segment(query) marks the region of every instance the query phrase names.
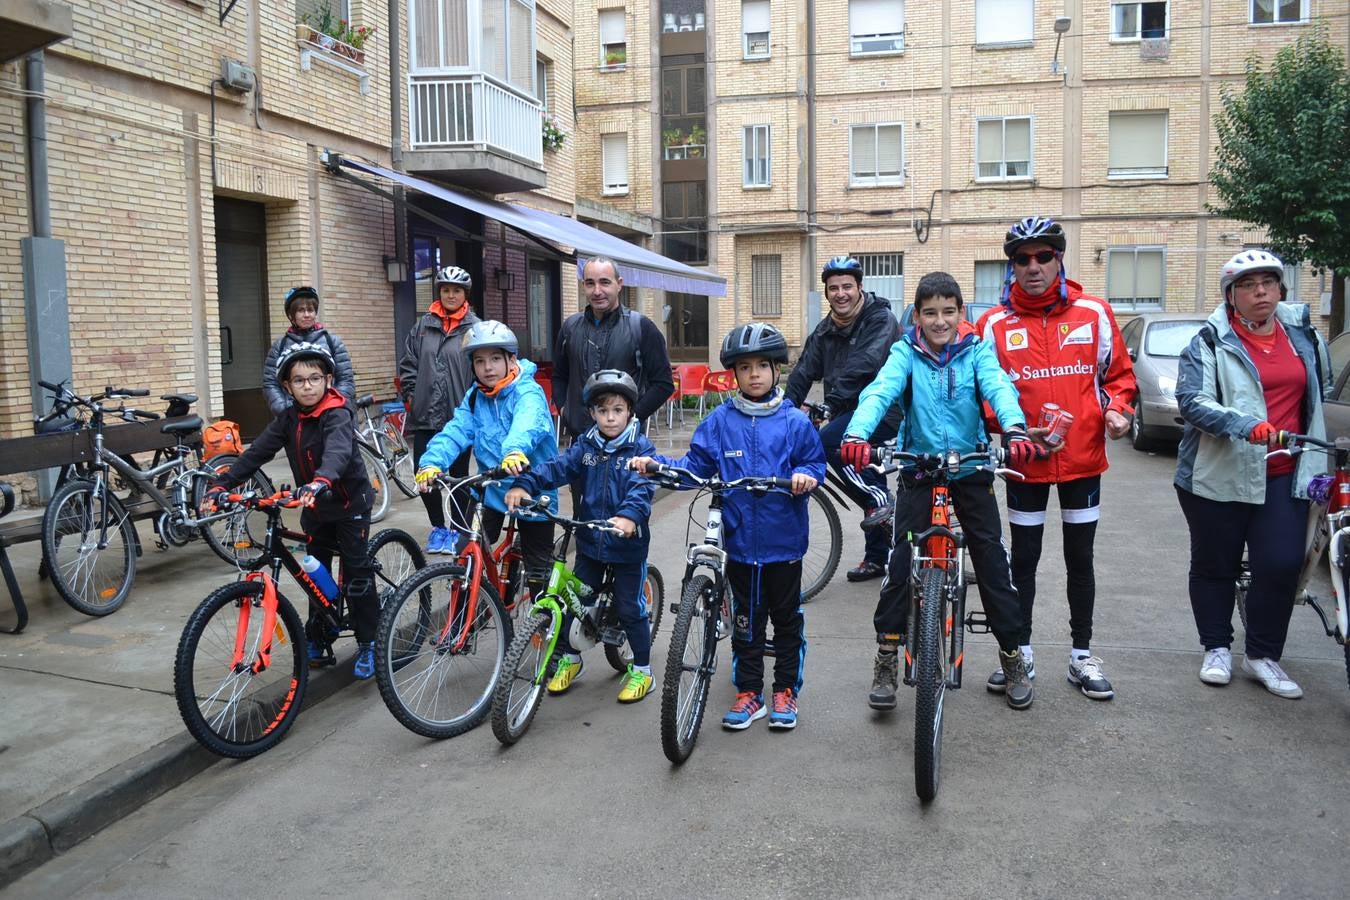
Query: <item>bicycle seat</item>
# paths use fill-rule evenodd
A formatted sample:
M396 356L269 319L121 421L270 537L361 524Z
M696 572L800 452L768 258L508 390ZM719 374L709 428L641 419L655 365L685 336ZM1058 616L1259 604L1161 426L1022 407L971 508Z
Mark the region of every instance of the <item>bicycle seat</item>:
M161 426L161 432L167 434L187 434L201 429L203 424L200 417L194 415L178 421L168 422Z
M357 408L362 409L366 408L373 404L374 400L374 394L367 394L357 399L356 404Z

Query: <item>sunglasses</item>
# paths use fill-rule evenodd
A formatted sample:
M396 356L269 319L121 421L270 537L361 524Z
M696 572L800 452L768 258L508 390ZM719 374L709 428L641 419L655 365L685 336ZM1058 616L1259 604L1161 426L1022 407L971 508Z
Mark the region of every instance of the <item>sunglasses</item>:
M1014 264L1020 267L1026 267L1034 257L1037 263L1044 265L1048 263L1055 258L1055 252L1051 250L1043 250L1034 254L1022 253L1017 253L1013 258Z

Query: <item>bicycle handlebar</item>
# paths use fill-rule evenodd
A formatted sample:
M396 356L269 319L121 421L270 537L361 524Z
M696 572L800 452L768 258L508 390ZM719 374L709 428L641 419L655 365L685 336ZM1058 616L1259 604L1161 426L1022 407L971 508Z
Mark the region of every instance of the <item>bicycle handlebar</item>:
M518 515L522 512L541 514L553 522L562 526L566 529L586 528L609 533L619 537L628 538L636 535L636 529L633 535L628 535L608 520L579 520L557 514L551 510L551 503L548 495L543 497L519 504L513 514Z
M755 476L746 476L729 482L716 477L703 478L684 468L655 463L653 467L649 466L644 474L651 476L673 488L679 488L682 478L692 482L695 487L718 492L740 489L762 493L772 490L791 492L792 482L791 478Z
M1007 449L991 446L986 449L979 449L977 444L977 451L966 454L957 454L954 450L939 454L929 453L917 454L897 450L893 447L883 446L872 449L872 468L884 475L907 469L922 472L934 472L945 469L952 475L964 468L980 471L987 471L997 475L1010 475L1020 479L1025 477L1023 473L1003 465L1007 460ZM969 466L974 462L983 463L976 466Z
M1291 457L1310 448L1326 451L1333 451L1341 449L1335 442L1329 442L1309 435L1280 431L1277 436L1279 448L1265 454L1266 460L1282 455Z

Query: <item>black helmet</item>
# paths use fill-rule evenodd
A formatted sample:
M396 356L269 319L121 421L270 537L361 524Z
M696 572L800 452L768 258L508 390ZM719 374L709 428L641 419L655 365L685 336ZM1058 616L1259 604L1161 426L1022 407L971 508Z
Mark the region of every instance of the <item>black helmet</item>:
M309 342L297 342L289 345L279 353L276 364L276 369L279 380L284 381L288 377L290 369L296 362L307 361L317 362L324 370L325 374L330 375L334 374L334 361L328 349L318 344Z
M638 397L637 385L628 373L615 369L602 369L590 376L584 384L582 398L585 405L590 406L597 395L609 393L619 394L628 400L630 407L636 405Z
M1020 247L1029 243L1045 243L1062 254L1066 247L1066 239L1062 227L1051 218L1042 216L1028 216L1013 225L1005 236L1003 247L1006 256L1012 258Z
M788 359L788 349L786 339L776 327L767 323L753 322L734 327L724 339L720 353L720 362L723 367L729 369L735 360L745 356L756 355L765 356L773 363L786 363Z
M848 255L839 255L830 259L822 270L821 277L822 283L827 282L832 275L852 275L860 285L863 278L862 266L858 260Z
M297 286L289 290L284 299L284 312L289 319L292 313L292 306L298 301L304 299L312 299L317 306L319 302L319 296L315 288L308 286Z

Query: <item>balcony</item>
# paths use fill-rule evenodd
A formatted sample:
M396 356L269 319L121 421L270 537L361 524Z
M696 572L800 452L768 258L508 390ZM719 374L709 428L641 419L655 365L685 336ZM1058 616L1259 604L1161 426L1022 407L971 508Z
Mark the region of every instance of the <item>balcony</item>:
M70 38L72 34L73 13L69 6L47 0L0 0L0 64L11 62L54 43Z
M403 158L408 172L435 176L474 189L492 193L506 193L543 188L547 182L543 167L542 130L543 109L537 100L487 74L429 75L414 73L409 76L410 151Z

